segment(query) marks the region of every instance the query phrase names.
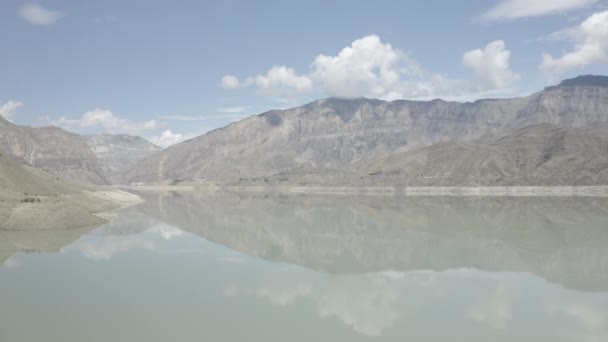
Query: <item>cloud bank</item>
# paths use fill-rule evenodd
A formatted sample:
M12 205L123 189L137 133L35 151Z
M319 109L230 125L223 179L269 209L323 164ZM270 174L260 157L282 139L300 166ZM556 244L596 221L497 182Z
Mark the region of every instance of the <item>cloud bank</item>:
M290 99L313 94L344 98L354 98L363 97L389 100L398 99L431 99L439 97L453 99L473 99L484 93L505 89L520 77L510 69L510 60L511 54L504 41L498 40L490 43L483 48L470 51L463 55L463 64L475 73L476 80L462 80L450 79L440 74L427 71L405 52L383 41L376 35L371 35L353 41L351 45L344 48L335 56L320 54L311 62L309 73L299 74L295 69L285 66L274 66L265 73L242 80L233 75L225 75L221 82L222 87L229 90L252 87L261 95L282 99Z

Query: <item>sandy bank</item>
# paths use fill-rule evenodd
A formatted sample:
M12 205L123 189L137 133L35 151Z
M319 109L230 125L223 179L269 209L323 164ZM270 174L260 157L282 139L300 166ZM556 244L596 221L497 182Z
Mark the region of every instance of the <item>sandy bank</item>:
M107 222L101 213L122 208L141 202L139 196L121 190L108 190L106 191L86 191L79 193L67 194L52 196L37 196L41 201L32 203L23 203L9 197L0 201L0 230L35 230L66 229L101 224Z

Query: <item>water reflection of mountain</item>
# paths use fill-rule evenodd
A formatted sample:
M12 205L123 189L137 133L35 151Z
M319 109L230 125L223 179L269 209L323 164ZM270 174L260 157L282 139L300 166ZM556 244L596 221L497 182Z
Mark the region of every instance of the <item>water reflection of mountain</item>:
M0 230L0 265L2 264L14 254L18 252L47 252L51 253L58 252L64 247L69 245L79 239L82 235L86 234L95 228L94 226L80 228L56 230L26 231L12 231Z
M250 255L277 261L287 262L330 273L363 273L390 269L403 271L419 269L442 270L469 267L490 271L529 272L569 287L584 290L608 290L608 200L599 198L477 198L436 197L394 198L366 197L355 198L302 196L168 193L149 197L139 208L148 215L184 230Z

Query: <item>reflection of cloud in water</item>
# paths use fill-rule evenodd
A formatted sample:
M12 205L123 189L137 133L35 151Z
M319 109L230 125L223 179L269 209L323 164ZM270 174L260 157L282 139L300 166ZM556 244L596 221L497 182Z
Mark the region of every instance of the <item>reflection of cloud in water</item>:
M140 250L156 250L158 237L167 240L184 235L180 229L162 222L154 220L147 220L143 226L135 227L131 226L127 214L127 219L120 215L115 221L101 227L92 235L79 240L67 248L74 248L78 250L86 257L93 260L108 260L117 254L139 249ZM134 230L132 234L128 235L121 235L131 230L123 230L124 226Z
M513 290L506 282L501 282L489 293L484 293L480 295L476 302L468 309L467 316L476 321L486 323L495 329L505 329L508 323L512 318L512 312Z
M158 223L151 227L146 230L146 232L155 233L157 233L165 239L169 240L170 239L174 237L182 236L183 232L179 229L177 228L164 223Z
M294 285L286 288L276 287L269 288L267 287L263 287L257 290L257 296L267 298L273 305L278 306L287 306L292 304L300 297L306 297L310 295L312 291L312 285L304 283L298 283Z
M463 329L466 321L482 323L494 329L506 330L510 328L510 322L515 318L514 307L517 298L522 299L518 283L514 283L513 274L504 274L481 272L470 269L460 269L443 272L427 271L416 271L406 272L388 271L359 275L329 275L323 278L299 279L289 276L265 279L256 290L244 290L233 284L224 287L224 296L231 297L242 295L251 295L267 299L270 304L281 307L296 305L299 301L308 300L315 304L316 312L320 318L330 319L335 318L361 335L372 337L382 336L386 330L397 326L397 322L428 307L443 306L445 301L455 296L464 298L462 307L454 307L454 322L463 319ZM594 322L598 326L604 324L602 320L587 318L588 325ZM478 284L464 293L459 285Z
M12 269L19 268L21 265L21 263L17 260L15 255L14 255L4 261L3 265L10 269Z
M568 318L574 318L578 326L578 329L568 329L564 334L570 337L572 340L584 342L601 342L608 341L608 328L607 313L590 303L579 302L571 300L557 303L552 303L547 306L547 311L554 315L558 314Z
M319 316L324 317L336 317L359 333L369 336L380 336L384 330L392 326L398 318L398 312L395 307L400 296L400 292L394 281L379 276L369 276L355 283L348 277L340 277L325 284L320 290L316 297L319 307Z
M235 297L239 295L240 291L239 287L237 285L231 284L224 287L223 291L223 295L226 297Z
M380 273L364 275L332 276L325 281L287 283L283 280L275 280L258 288L253 294L259 297L266 298L272 305L284 307L294 304L299 299L307 298L316 303L318 315L322 318L337 318L358 333L371 337L380 336L387 329L394 325L399 317L399 311L398 304L404 287L411 286L426 288L433 282L433 277L425 272L418 272L406 273L389 271ZM224 288L224 295L236 296L243 291L234 291L233 285Z
M142 238L138 236L134 236L130 237L107 237L93 241L92 240L86 241L79 241L73 246L76 248L86 257L93 260L109 260L116 254L126 252L135 249L141 249L154 250L156 246L154 242Z

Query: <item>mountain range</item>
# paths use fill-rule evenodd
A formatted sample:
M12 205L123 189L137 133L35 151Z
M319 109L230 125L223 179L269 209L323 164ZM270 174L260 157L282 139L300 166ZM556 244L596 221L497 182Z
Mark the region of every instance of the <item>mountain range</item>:
M594 169L587 170L585 161L596 158L590 153L600 153L601 160L605 159L603 132L592 129L571 131L567 130L608 123L608 76L580 76L526 97L503 99L487 99L464 103L439 100L425 101L358 99L323 99L292 109L271 111L250 117L147 156L126 172L121 180L125 183L182 180L221 181L240 181L304 175L329 175L342 174L360 176L396 173L395 165L402 165L414 171L399 170L407 177L433 167L433 174L454 180L439 183L455 183L463 177L442 172L453 167L454 159L471 158L482 168L460 170L476 175L487 185L498 179L502 185L531 180L536 184L563 185L604 182L606 164L593 164ZM519 149L517 160L526 159L518 171L495 172L496 168L511 167L512 156L503 155L504 161L487 159L493 157L491 148L480 148L494 143L502 144L501 151ZM410 162L415 154L451 151L445 143L472 142L453 146L458 152L459 157L435 158L432 164L417 168ZM537 172L546 173L543 177L520 175L531 168L539 155L553 160ZM585 160L579 160L577 166L570 167L568 158L578 153L578 149L586 149ZM527 146L531 146L530 160L518 155ZM518 133L514 131L544 123L552 126L540 126ZM559 177L551 177L554 170L561 167ZM419 148L428 148L422 152L406 154ZM568 156L557 153L565 146ZM462 180L471 185L473 179L468 177ZM602 177L588 176L597 172L602 172ZM533 134L541 134L543 138L533 139ZM586 139L585 134L594 134L593 138ZM587 171L575 174L581 167ZM467 149L479 152L468 154ZM404 157L403 162L395 160Z
M502 99L486 99L464 103L439 100L425 101L327 98L292 109L270 111L244 119L165 149L160 148L142 138L125 135L103 135L83 136L55 127L39 127L18 126L0 117L0 149L22 164L46 170L55 175L92 184L129 184L133 183L191 181L227 184L239 184L283 182L287 184L404 185L608 185L606 149L608 116L608 76L579 76L525 97Z

